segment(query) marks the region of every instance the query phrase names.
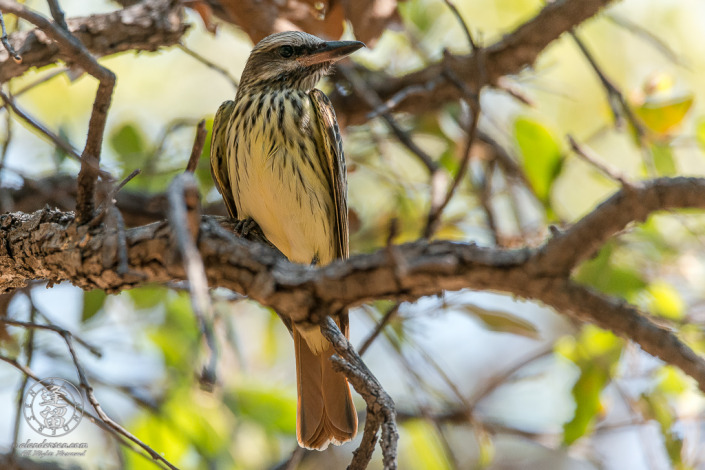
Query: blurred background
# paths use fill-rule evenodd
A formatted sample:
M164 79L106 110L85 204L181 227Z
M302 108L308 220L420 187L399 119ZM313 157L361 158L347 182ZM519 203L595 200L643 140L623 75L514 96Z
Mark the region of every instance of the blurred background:
M462 291L411 303L376 302L351 311L351 342L359 347L385 315L390 322L362 356L396 403L399 416L399 469L705 469L704 399L691 379L611 334L538 305L498 293ZM484 88L480 97L482 139L472 149L469 171L443 215L435 237L501 247L538 246L548 235L548 225L566 226L581 218L620 185L570 150L568 135L629 180L678 175L705 176L705 2L698 0L627 0L614 3L575 30L550 44L532 68L503 80L503 89ZM34 284L2 298L7 317L56 324L97 348L100 356L79 345L75 346L106 413L181 469L343 469L349 462L356 443L318 453L296 450L295 425L296 400L294 359L290 335L273 312L224 289L212 290L219 350L216 389L207 392L198 382L206 351L184 284L154 285L112 295L61 285ZM121 190L127 194L159 195L187 163L197 122L205 118L209 127L220 102L234 97L239 77L258 31L244 31L190 2L182 44L153 52L126 52L100 59L117 77L101 164L120 181L138 167L142 172ZM705 348L705 217L692 210L658 214L607 243L598 255L575 271L577 281L631 302L673 329L699 353ZM391 241L401 243L418 239L423 231L430 200L428 170L394 137L383 119L376 117L344 129L352 221L351 254L375 251ZM311 4L326 27L313 33L364 39L369 45L344 65L354 74L365 68L399 76L440 60L445 52L470 52L460 21L442 0L389 1L393 13L378 31L334 17L326 23L326 2ZM5 84L19 106L77 147L82 148L96 87L94 79L60 64L33 70ZM21 206L15 199L23 189L39 194L53 181L78 174L78 164L4 109L0 110L1 211L40 209ZM445 178L454 178L462 161L470 112L467 104L455 102L432 112L394 115L397 122L439 165ZM28 364L39 377L61 377L79 383L64 341L55 332L2 327L0 354ZM480 46L490 46L546 6L539 0L455 0L455 5ZM58 465L93 469L154 468L158 465L114 439L86 419L70 437L90 444L86 457L56 459ZM8 453L16 442L40 438L21 420L15 425L23 374L0 361L0 453ZM214 213L224 213L209 173L207 144L197 172L203 203ZM62 0L67 17L104 13L121 7L112 1ZM326 92L350 93L340 73L319 85ZM6 14L9 33L31 27ZM49 16L46 1L28 0L24 4ZM381 468L381 456L376 453L370 468ZM364 402L356 395L356 407L364 414ZM578 42L596 63L596 72Z

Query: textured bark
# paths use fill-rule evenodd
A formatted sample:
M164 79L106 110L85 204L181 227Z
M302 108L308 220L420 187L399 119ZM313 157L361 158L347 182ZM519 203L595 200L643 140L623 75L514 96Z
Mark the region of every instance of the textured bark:
M662 178L618 192L571 229L551 239L540 249L503 250L453 242L419 242L390 247L368 255L360 255L317 269L309 266L292 264L269 247L237 238L209 217L202 219L197 247L205 265L209 286L225 287L248 296L296 322L320 323L327 313L378 299L413 301L421 297L467 288L503 292L543 302L561 311L610 330L641 345L644 350L682 368L705 390L705 363L670 331L655 324L631 306L573 283L568 276L574 264L593 255L600 245L587 240L605 240L633 221L641 221L651 212L682 207L705 209L705 178ZM86 289L96 288L115 292L145 284L186 278L174 237L166 221L127 230L128 269L126 275L118 272L117 232L102 226L76 225L73 214L46 209L31 214L15 213L0 216L0 292L7 292L34 280L67 281Z
M169 0L146 0L138 4L112 13L67 19L69 29L90 52L99 57L129 50L141 50L152 51L178 43L188 27L183 21L182 8L179 3ZM0 83L23 74L32 67L41 67L62 60L71 66L73 57L63 54L58 45L39 29L33 29L10 34L9 41L23 59L20 65L12 60L4 48L0 48Z

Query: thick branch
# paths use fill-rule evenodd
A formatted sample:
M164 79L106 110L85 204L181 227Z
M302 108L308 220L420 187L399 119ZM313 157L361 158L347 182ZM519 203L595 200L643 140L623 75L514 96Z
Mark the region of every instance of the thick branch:
M680 367L695 378L705 392L705 363L670 331L655 325L630 306L600 295L570 281L566 271L552 268L574 259L583 259L608 238L635 220L643 220L647 213L678 207L705 208L705 178L662 178L618 192L563 235L554 238L539 250L503 250L453 242L411 243L333 263L322 268L291 264L267 246L238 239L207 216L201 223L198 247L206 269L209 285L225 287L248 296L296 322L307 321L319 324L326 313L378 299L411 301L448 290L472 289L500 291L544 302L560 311L597 324L637 343L646 351ZM106 257L103 240L110 235L103 226L93 227L76 225L73 214L43 209L33 214L14 213L0 216L0 292L6 292L25 285L31 280L68 281L82 288L97 288L114 292L152 282L164 282L187 277L170 227L164 222L128 230L126 234L129 270L124 276L118 273L118 253Z
M369 72L366 80L382 101L386 101L407 90L415 90L398 103L395 110L407 112L428 111L438 108L447 102L456 101L462 98L462 91L448 80L442 78L446 70L466 82L470 89L476 89L481 76L494 85L501 76L515 74L532 65L540 53L554 40L596 14L613 0L559 0L547 4L536 17L524 23L500 41L483 50L483 62L481 66L474 55L446 55L441 61L419 71L395 78L383 72ZM367 121L367 115L373 110L355 94L344 95L335 89L330 96L340 120L348 124L357 124Z
M68 19L69 31L93 54L99 57L129 50L141 50L154 51L162 47L177 44L187 29L187 25L182 20L182 8L179 2L167 0L146 0L138 4L112 13ZM21 75L32 67L42 67L62 60L70 64L76 59L67 55L38 28L11 34L9 40L17 52L23 56L23 62L19 64L12 60L4 49L0 49L0 83ZM5 12L6 6L16 3L9 0L3 0L0 4L0 8Z

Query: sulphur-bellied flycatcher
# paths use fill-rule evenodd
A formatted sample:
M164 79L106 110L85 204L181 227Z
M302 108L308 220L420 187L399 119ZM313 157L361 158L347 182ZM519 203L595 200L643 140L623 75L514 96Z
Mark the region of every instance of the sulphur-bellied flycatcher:
M357 41L325 41L303 32L283 32L268 36L255 46L245 66L235 101L225 101L216 113L213 128L211 151L211 171L231 217L239 219L253 219L272 243L293 262L324 265L338 258L347 258L349 253L346 172L341 139L333 108L324 93L314 87L335 62L365 45ZM343 375L333 370L330 357L334 352L316 324L294 324L292 330L296 356L298 397L297 418L297 437L301 446L324 450L330 442L337 444L351 440L357 432L357 418L347 381ZM348 336L348 314L339 313L336 320L342 331Z

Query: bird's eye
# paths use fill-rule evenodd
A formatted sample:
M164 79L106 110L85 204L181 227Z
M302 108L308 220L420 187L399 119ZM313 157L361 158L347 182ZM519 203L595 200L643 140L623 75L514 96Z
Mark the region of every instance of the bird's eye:
M294 52L293 47L288 45L284 45L279 48L279 53L282 57L287 58L291 57L292 56Z

